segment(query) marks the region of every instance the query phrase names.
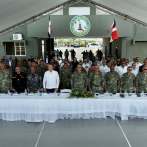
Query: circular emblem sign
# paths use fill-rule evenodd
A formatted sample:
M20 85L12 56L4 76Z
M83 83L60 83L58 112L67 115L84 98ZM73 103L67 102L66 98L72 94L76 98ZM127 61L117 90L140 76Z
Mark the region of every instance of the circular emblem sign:
M70 25L70 29L73 34L80 37L80 36L84 36L89 32L90 28L90 21L84 16L76 16L71 20Z

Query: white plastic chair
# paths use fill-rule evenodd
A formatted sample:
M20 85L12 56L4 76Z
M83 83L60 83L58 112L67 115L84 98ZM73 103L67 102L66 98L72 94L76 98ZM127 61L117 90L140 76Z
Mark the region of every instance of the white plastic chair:
M71 89L61 89L60 92L63 93L71 93Z

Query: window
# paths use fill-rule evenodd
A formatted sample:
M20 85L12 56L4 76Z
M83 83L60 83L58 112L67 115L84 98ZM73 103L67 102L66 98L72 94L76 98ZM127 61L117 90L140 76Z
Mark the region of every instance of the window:
M90 7L69 7L69 15L90 15Z
M23 42L5 42L6 55L10 55L21 56L26 56L26 52L25 43Z
M14 42L15 50L15 55L18 56L25 56L26 55L26 51L24 42Z
M6 55L15 55L14 42L6 42L6 46L5 44L6 50Z

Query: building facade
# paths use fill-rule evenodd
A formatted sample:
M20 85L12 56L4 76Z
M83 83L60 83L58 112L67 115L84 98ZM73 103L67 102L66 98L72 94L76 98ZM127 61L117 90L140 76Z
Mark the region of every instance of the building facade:
M110 28L114 19L114 16L108 14L104 12L93 7L88 6L84 4L75 4L70 7L65 8L61 10L50 16L51 20L51 38L78 38L78 37L73 34L70 29L70 23L73 18L77 15L83 15L88 18L91 26L89 32L85 36L79 37L82 38L103 38L103 50L109 52L109 43L111 35L111 30ZM0 36L1 45L0 46L0 57L4 56L7 58L10 56L14 57L15 56L19 57L23 56L27 60L30 55L34 58L36 56L40 57L42 54L42 48L44 48L44 55L46 55L47 45L48 31L48 27L49 17L45 15L43 16L45 17L35 22L28 25L20 28L2 36ZM118 53L118 57L125 58L131 58L131 61L135 57L140 57L141 63L147 56L147 30L136 25L132 23L117 17L115 17L116 21L119 39L113 41L112 46L112 55L115 56L116 48ZM24 40L20 40L14 41L12 37L13 34L22 34Z

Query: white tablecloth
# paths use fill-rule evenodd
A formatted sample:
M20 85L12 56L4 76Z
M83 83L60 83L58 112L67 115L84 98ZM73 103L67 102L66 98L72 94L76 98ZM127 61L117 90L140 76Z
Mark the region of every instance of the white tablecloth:
M23 94L22 94L18 96L0 96L0 119L9 121L13 121L24 120L28 122L39 122L46 121L50 123L54 123L56 120L61 119L77 119L84 118L82 119L99 118L105 118L108 116L112 117L114 120L115 116L120 116L122 120L128 120L129 116L131 118L142 118L146 119L147 117L147 98L128 98L112 97L114 96L108 97L100 97L97 99L66 99L67 96L56 96L52 95L48 96L37 96L39 95L31 96L27 96Z

